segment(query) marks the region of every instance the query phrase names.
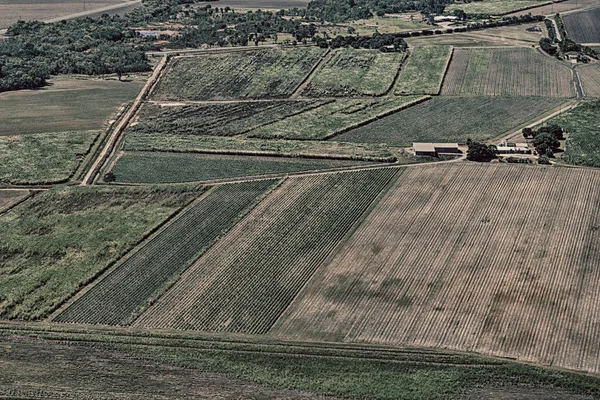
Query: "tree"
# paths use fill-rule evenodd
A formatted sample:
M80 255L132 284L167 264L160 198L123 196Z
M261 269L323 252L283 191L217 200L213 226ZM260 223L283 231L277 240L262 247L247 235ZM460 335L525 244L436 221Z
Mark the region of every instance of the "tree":
M496 150L495 146L491 145L487 145L483 143L475 141L471 141L470 138L467 142L468 146L467 155L467 159L471 161L486 162L490 161L496 157Z
M116 180L116 176L111 172L107 172L109 173L104 174L103 180L106 182L114 182Z
M553 156L555 151L560 147L560 143L558 139L552 134L547 132L543 132L536 134L533 140L533 145L535 146L536 150L539 155L545 155L549 157Z
M524 128L523 127L522 132L523 137L527 139L528 138L533 137L533 130L530 128Z

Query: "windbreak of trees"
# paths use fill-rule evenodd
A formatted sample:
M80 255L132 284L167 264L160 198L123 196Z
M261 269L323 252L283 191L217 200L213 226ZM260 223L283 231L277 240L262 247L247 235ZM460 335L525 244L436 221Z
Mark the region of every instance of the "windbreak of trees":
M560 148L560 140L564 140L564 133L562 128L558 125L554 124L555 125L543 126L536 130L529 128L525 128L521 131L525 139L533 139L532 142L536 149L536 151L540 156L553 157L555 152Z

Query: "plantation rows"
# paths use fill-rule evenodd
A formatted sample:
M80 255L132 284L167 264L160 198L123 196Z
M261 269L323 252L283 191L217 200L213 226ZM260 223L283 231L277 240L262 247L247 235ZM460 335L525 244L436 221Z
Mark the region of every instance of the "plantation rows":
M260 334L266 333L284 310L362 214L397 173L396 168L312 176L288 180L259 205L185 273L181 280L154 305L136 321L135 326Z
M301 47L290 50L277 50L273 49L237 52L175 59L164 77L160 81L153 96L157 100L213 100L239 98L276 98L289 97L323 55L323 50L313 47Z
M502 165L468 165L408 169L326 267L319 270L269 333L277 336L305 340L332 340L437 347L510 357L600 373L597 339L600 335L600 292L596 289L600 276L600 195L596 189L600 183L600 174L592 170L556 169Z
M595 64L588 65L578 68L578 72L581 83L585 96L592 97L600 98L600 64L594 63Z
M140 249L128 258L105 278L74 302L54 319L59 322L69 322L116 325L128 324L149 302L156 298L204 251L222 234L233 226L264 192L274 185L275 181L259 181L245 183L225 185L214 188L205 198L199 201Z
M283 101L246 102L236 103L219 103L195 105L161 107L150 103L145 104L143 108L137 124L131 128L131 132L149 134L167 134L225 136L232 136L244 133L248 131L319 106L327 102L316 100L300 101Z
M419 46L412 49L406 64L402 67L394 88L394 95L421 94L430 94L435 95L439 94L444 76L446 70L452 53L452 46Z
M535 50L526 48L501 48L499 49L455 49L442 89L442 94L458 96L475 96L479 95L494 96L533 96L556 97L574 97L572 72L558 61L543 55Z
M578 43L600 43L600 8L595 8L595 9L583 11L562 16L562 19L565 25L569 38Z

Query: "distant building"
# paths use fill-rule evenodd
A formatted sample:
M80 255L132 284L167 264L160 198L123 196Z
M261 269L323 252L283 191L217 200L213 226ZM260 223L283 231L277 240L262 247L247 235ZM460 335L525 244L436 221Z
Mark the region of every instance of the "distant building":
M532 26L525 29L527 30L525 31L530 32L542 32L542 29L538 26Z
M496 146L497 152L500 154L531 154L532 152L527 143L518 143L502 142Z
M566 56L568 60L574 61L578 61L580 57L580 53L575 51L572 51L565 53L565 57Z
M456 154L461 152L457 143L413 143L413 150L416 155L427 156L431 156L435 157L441 153L445 153Z
M456 16L436 16L434 17L434 21L435 23L442 22L453 22L458 20L459 18Z

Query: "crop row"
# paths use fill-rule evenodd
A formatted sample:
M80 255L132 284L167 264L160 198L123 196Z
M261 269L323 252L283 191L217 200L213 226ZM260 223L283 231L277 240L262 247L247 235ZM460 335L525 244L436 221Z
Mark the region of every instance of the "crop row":
M118 267L74 302L54 319L59 322L71 322L114 325L121 325L130 323L137 313L155 299L204 251L221 235L233 226L250 207L273 185L275 181L257 181L245 183L225 185L214 188L207 196L199 201L142 247L123 261Z
M145 327L213 331L238 332L257 334L265 333L357 220L398 172L395 168L323 175L288 180L205 254L184 276L182 280L136 321L136 325Z
M594 8L596 9L587 10L562 16L562 19L565 25L569 38L578 43L600 43L600 8Z
M394 88L395 95L420 94L430 94L435 95L439 93L441 88L442 82L452 54L452 46L416 46L411 52L405 65L402 67Z
M578 72L581 82L582 88L584 92L585 96L590 97L600 98L600 66L597 62L592 64L588 65L578 68Z

